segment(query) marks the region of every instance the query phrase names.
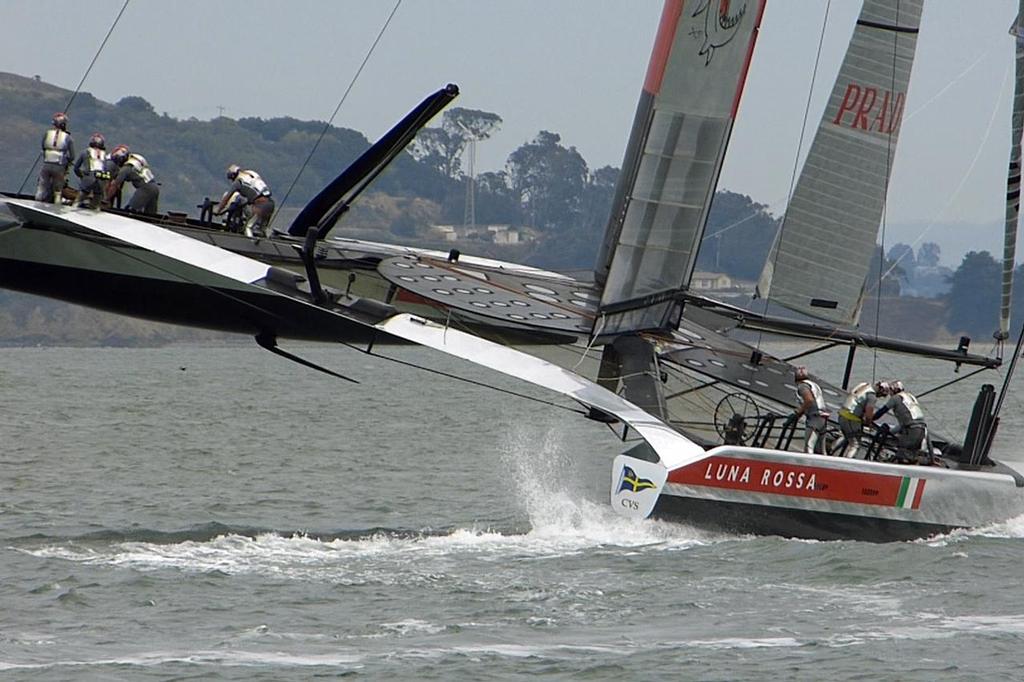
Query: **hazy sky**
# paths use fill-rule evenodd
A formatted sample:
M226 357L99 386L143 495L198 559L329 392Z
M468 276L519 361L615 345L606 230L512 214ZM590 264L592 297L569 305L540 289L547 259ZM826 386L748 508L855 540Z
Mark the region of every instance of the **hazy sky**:
M404 0L336 118L335 125L354 128L374 140L428 93L452 81L463 91L455 106L493 111L505 119L501 133L479 145L477 170L499 169L510 152L544 128L560 134L565 144L576 146L592 167L620 163L661 9L662 0ZM224 2L217 0L133 0L82 88L107 101L138 94L172 117L209 119L221 110L229 117L282 115L327 120L396 3L392 0L315 0ZM895 163L887 221L892 224L942 222L922 239L957 240L995 250L1002 241L997 234L955 233L948 222L999 223L1003 210L1013 47L1007 31L1016 11L1014 0L927 0L899 151ZM788 193L826 2L809 0L769 0L720 187L748 194L781 213ZM4 0L0 68L74 89L124 0L41 3L37 0ZM810 116L809 129L816 127L861 3L856 0L832 0ZM909 240L918 235L903 230L895 237Z

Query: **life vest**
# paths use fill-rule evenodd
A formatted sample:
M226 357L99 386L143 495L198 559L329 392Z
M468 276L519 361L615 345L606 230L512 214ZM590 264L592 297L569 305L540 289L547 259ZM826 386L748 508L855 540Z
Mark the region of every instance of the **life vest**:
M86 166L86 171L95 176L101 178L109 178L108 162L109 156L105 150L90 147L87 149Z
M797 382L797 396L802 400L799 389L802 386L806 387L811 393L813 402L813 406L807 411L806 416L811 417L818 416L826 412L826 406L822 391L819 385L815 382L805 379Z
M894 395L889 399L888 404L898 422L901 426L906 426L912 424L924 424L924 418L923 412L916 397L906 391L903 391Z
M853 388L844 403L840 413L844 418L860 420L863 416L865 407L869 402L873 402L875 398L875 393L873 385L868 382L862 382Z
M55 128L51 128L45 134L42 142L43 158L44 162L50 163L54 163L66 166L70 160L69 150L71 142L71 136L65 131Z
M259 174L251 170L240 170L236 178L241 186L243 192L250 201L260 196L267 197L271 197L271 190Z
M149 167L147 162L143 156L138 154L132 153L124 164L133 167L142 179L143 183L148 183L154 181L154 176Z

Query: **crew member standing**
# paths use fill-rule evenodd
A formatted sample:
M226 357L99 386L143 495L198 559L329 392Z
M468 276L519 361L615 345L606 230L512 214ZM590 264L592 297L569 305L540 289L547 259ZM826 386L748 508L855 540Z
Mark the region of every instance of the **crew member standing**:
M88 147L78 156L73 165L74 173L80 180L80 189L78 205L83 207L88 201L90 208L99 208L101 202L105 196L108 183L112 176L113 165L105 148L105 137L96 131L90 138Z
M882 381L873 384L864 381L853 388L839 412L839 425L842 435L833 446L831 454L853 458L859 458L861 443L861 437L864 427L871 424L875 415L875 407L878 395L884 395L885 385Z
M799 419L802 415L805 419L805 454L824 454L824 435L827 424L828 415L825 402L821 388L817 383L810 379L806 367L794 367L794 377L796 381L796 393L800 403L794 414L795 421Z
M109 201L120 192L124 182L130 182L135 188L133 195L126 208L130 211L152 215L156 215L158 210L159 186L146 160L142 155L131 152L127 145L119 145L111 151L110 158L119 169L115 178L109 184L107 190L107 200Z
M213 214L220 215L226 211L236 209L246 210L249 214L245 224L245 236L260 238L266 236L266 230L275 207L269 186L256 171L242 168L232 163L227 169L225 177L232 182L231 186L215 209Z
M52 119L53 127L45 132L42 141L42 150L43 162L38 181L35 199L42 202L53 203L60 203L61 194L65 185L67 169L75 155L73 140L70 134L67 130L68 118L64 112L57 112Z

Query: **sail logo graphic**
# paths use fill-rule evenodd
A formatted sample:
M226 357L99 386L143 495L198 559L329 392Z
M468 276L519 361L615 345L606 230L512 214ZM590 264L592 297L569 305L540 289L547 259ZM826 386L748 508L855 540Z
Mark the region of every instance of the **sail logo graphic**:
M888 90L880 90L874 87L849 82L832 124L872 132L877 132L888 135L898 131L904 109L905 93L901 92L893 93Z
M736 35L747 10L747 3L733 0L702 0L691 16L695 18L704 13L704 23L703 30L697 27L691 31L691 35L703 41L698 54L705 57L705 66L709 66L714 54L714 50L728 44Z
M618 492L628 491L634 493L647 489L654 489L658 486L649 479L639 477L631 467L623 466L622 472L620 478Z

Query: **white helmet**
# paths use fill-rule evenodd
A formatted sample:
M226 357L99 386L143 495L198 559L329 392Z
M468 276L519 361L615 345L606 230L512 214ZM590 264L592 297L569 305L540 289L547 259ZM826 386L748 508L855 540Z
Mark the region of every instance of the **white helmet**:
M226 172L226 176L228 180L234 180L237 176L241 169L237 164L230 164L227 168Z

